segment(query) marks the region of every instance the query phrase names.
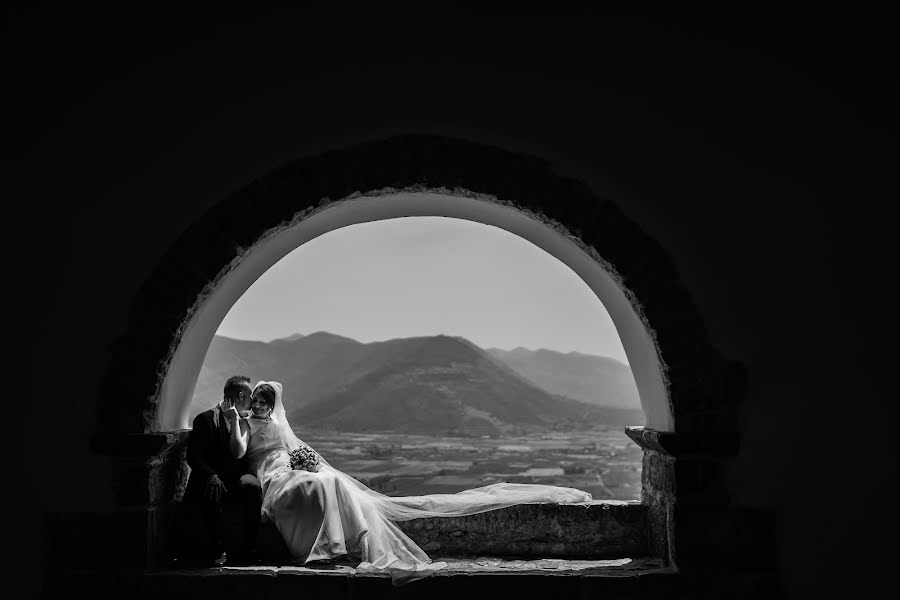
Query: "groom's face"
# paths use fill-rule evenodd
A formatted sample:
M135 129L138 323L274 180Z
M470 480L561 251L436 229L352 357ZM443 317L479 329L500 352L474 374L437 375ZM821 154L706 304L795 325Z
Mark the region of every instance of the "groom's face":
M249 411L251 403L252 389L249 385L245 385L239 394L234 398L234 406L238 412L242 412Z

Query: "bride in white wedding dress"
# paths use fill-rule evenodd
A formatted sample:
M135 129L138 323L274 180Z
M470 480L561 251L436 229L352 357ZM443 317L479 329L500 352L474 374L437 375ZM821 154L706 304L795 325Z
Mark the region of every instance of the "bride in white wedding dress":
M296 562L302 564L347 555L361 560L356 571L390 574L396 586L427 576L444 567L446 563L432 561L420 547L397 527L396 521L428 517L464 516L524 503L578 503L592 500L591 494L572 488L533 484L498 483L457 493L402 497L390 497L370 489L357 480L335 468L320 456L317 472L292 469L289 452L308 446L294 434L288 423L282 401L281 383L261 381L254 387L251 417L239 420L236 412L228 417L240 423L240 427L232 427L231 450L239 458L246 456L250 470L256 474L263 491L262 513L272 519Z

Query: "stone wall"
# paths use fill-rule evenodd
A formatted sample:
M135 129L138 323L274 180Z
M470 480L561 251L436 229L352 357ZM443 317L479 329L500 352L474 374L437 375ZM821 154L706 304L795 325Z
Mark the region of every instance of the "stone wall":
M660 438L648 430L640 442L647 453L644 478L647 532L644 539L650 551L683 567L699 558L677 536L692 529L695 515L689 511L689 502L718 506L729 501L723 494L730 459L722 456L720 445L732 456L738 442L738 413L747 386L743 366L727 360L711 345L698 310L665 251L611 201L596 195L584 182L556 174L548 161L466 141L435 136L405 135L295 161L265 175L214 206L171 246L133 300L128 331L113 345L113 362L103 385L99 409L100 422L107 432L153 430L159 400L157 387L182 328L197 301L243 248L250 247L265 231L333 198L345 198L374 189L443 189L492 196L537 216L565 232L616 276L653 335L667 377L676 436ZM166 548L171 506L184 475L179 462L180 442L173 437L168 447L132 458L117 456L115 484L136 494L132 501L149 512L148 559L152 565ZM491 547L492 525L473 525L476 521L455 523L409 525L425 544L447 551ZM551 532L564 517L540 514L538 520L507 538L507 547L555 552L562 540L535 537L539 527ZM569 547L574 553L592 552L599 547L583 530ZM603 530L603 518L590 535L631 540L635 537L618 530ZM635 547L635 542L614 542L602 552ZM721 549L711 545L705 553L715 556ZM688 443L687 450L675 446Z
M149 460L149 480L150 494L148 512L148 562L151 567L167 564L173 554L176 534L175 528L178 509L187 485L190 469L186 462L187 442L190 430L184 430L170 434L169 442L162 452Z
M158 383L184 324L199 299L242 249L250 246L267 230L334 198L345 198L371 190L400 189L443 189L492 196L537 216L564 231L617 277L654 338L667 379L676 434L642 430L635 439L644 449L644 509L626 514L628 527L617 521L615 508L601 518L572 521L548 507L529 514L522 509L459 521L409 523L403 526L427 548L452 553L513 552L565 556L608 555L646 550L682 569L701 569L729 554L732 533L747 530L738 511L732 508L727 484L739 443L740 408L746 393L746 372L741 364L724 359L709 341L698 310L666 253L612 202L593 193L583 182L557 175L545 160L461 140L410 134L293 162L259 178L212 208L171 246L135 298L127 331L114 346L114 360L102 389L100 416L106 431L153 430L158 405ZM184 474L179 439L172 438L168 447L136 458L116 457L115 485L134 491L132 501L148 511L148 564L155 564L165 552L172 511ZM140 477L151 484L140 492Z
M465 517L420 519L398 525L427 552L445 556L504 556L562 558L604 558L647 555L660 557L689 576L723 568L738 569L747 580L767 580L774 567L774 522L770 513L735 507L725 485L738 448L734 440L724 436L676 434L636 427L627 429L629 436L644 449L642 503L603 501L575 505L527 504ZM71 515L54 523L49 548L78 548L75 554L51 556L53 564L90 564L100 558L115 565L159 567L169 563L172 556L176 512L185 488L189 469L184 460L188 431L161 434L108 436L96 439L97 447L112 457L116 497L121 510L113 515Z
M441 556L503 556L561 558L614 558L626 556L642 556L648 553L646 534L646 506L639 503L608 501L599 501L590 503L570 505L540 504L526 504L464 517L418 519L398 524L400 528L413 539L428 553L437 553Z
M642 477L643 501L647 509L647 535L652 554L662 557L686 577L709 583L711 574L721 578L723 572L729 573L724 579L728 585L745 585L767 590L774 590L775 550L775 522L771 512L736 506L726 483L733 469L738 449L737 437L725 435L695 435L653 431L640 427L628 427L627 434L644 449Z

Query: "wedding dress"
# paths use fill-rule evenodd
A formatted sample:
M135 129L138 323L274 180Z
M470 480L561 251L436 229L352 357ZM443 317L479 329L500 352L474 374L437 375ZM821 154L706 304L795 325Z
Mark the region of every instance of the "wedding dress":
M590 493L572 488L533 484L499 483L451 494L434 494L419 496L391 497L372 490L352 477L333 467L323 457L317 473L292 469L288 453L306 444L296 436L288 424L282 400L281 383L260 381L257 386L267 383L276 390L276 402L270 420L247 418L250 434L246 456L251 469L255 471L262 487L263 497L262 511L273 520L295 559L302 564L347 555L361 559L356 571L390 574L396 586L429 575L447 565L442 562L432 562L425 552L397 526L394 522L429 517L465 516L525 503L577 503L593 500Z

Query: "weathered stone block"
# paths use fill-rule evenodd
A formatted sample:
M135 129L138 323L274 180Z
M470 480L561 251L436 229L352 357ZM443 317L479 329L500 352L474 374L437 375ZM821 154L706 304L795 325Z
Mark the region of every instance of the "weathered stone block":
M653 451L645 450L642 462L642 474L641 474L643 490L649 493L659 493L669 496L674 496L675 490L674 461L672 457Z
M150 492L150 505L156 505L180 501L186 488L190 470L186 462L186 453L190 430L180 430L169 434L170 442L160 453L151 458L149 462L148 485Z
M586 557L595 558L641 554L648 552L645 533L646 521L646 506L636 503L598 503L576 505L530 504L511 507L465 517L421 519L398 523L402 530L424 548L439 548L444 555L470 555L475 554L558 557Z
M648 547L652 555L660 558L667 563L670 559L671 524L672 518L672 498L658 494L650 494L648 498L647 530L646 534Z

